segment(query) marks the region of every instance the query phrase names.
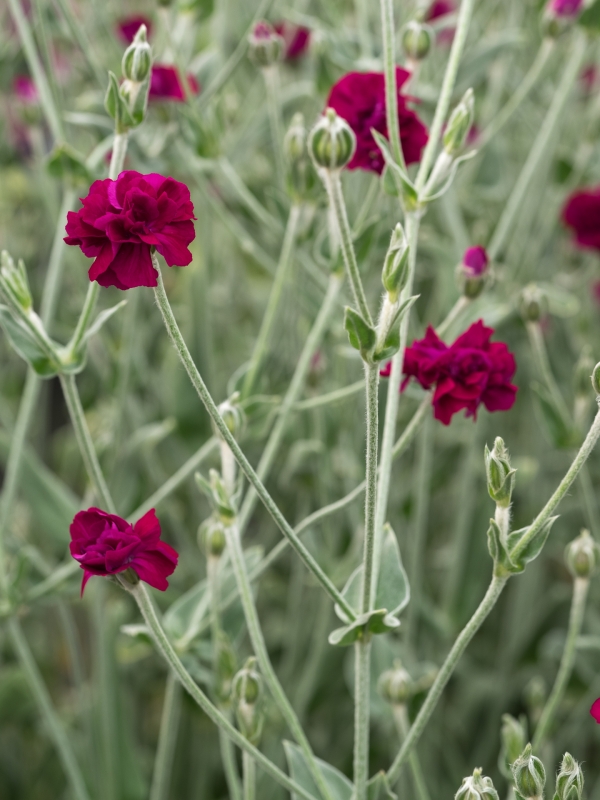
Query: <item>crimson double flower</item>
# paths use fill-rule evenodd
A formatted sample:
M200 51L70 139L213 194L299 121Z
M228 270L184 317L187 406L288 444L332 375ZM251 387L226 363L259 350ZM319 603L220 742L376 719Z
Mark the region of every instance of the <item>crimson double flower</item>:
M504 343L490 341L494 331L478 320L450 346L444 343L430 326L422 340L415 341L405 352L403 390L413 376L424 389L435 387L433 398L434 416L447 426L455 413L465 409L467 417L475 416L482 402L489 412L509 410L515 402L517 389L511 382L516 370L515 358Z
M82 198L83 207L77 212L68 212L66 244L79 246L86 256L96 258L89 271L89 278L104 287L113 286L123 290L141 286L155 287L158 283L151 257L151 248L155 248L164 258L168 266L187 266L193 259L188 247L194 238L194 210L188 187L172 178L153 173L144 175L134 171L125 171L115 180L107 179L94 182L86 198Z

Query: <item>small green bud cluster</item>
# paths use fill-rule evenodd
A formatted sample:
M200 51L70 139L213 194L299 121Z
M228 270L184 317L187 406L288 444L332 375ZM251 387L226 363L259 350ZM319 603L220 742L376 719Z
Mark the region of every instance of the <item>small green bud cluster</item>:
M214 661L215 667L215 694L219 702L222 704L228 703L231 699L233 680L236 672L237 662L234 650L228 637L223 631L219 631L214 646L216 650Z
M490 452L486 444L484 453L488 490L490 497L500 506L507 509L510 505L515 479L516 470L511 468L509 453L502 439L498 436L495 441L493 450Z
M257 661L255 657L249 657L243 668L234 676L232 686L232 696L239 728L242 734L252 743L256 745L260 740L264 719L262 708L262 697L263 693L262 678L257 669Z
M147 31L146 27L143 23L138 30L132 42L126 50L122 59L122 72L125 79L137 83L142 83L149 76L152 64L152 50L150 45L147 40Z
M338 170L344 167L353 157L356 147L356 136L346 121L337 114L334 109L328 108L324 114L310 132L308 142L309 151L317 167L332 170Z
M209 473L209 478L208 482L200 473L195 473L195 479L199 489L207 496L213 508L215 518L223 525L231 525L236 516L236 510L234 501L223 480L218 471L211 469Z
M542 798L546 781L546 774L544 766L541 760L533 755L531 744L527 744L520 756L516 759L511 768L517 796L526 800L529 798Z
M26 269L23 261L21 260L15 265L14 261L7 251L2 251L0 258L0 292L11 305L15 305L28 314L32 309L33 303Z
M120 85L114 73L109 72L109 83L105 99L105 108L107 112L115 121L115 129L117 133L124 133L130 129L141 124L146 114L151 75L152 59L152 51L147 39L146 25L141 25L132 42L125 52L122 61L122 69L124 80Z
M474 93L470 87L452 113L443 136L443 143L445 152L452 157L458 155L463 148L474 120Z
M270 67L281 59L284 47L284 40L275 30L271 24L265 21L259 21L255 25L248 37L248 53L251 60L256 66L263 68Z
M284 152L287 168L287 183L288 191L291 197L300 201L308 199L313 193L318 183L316 173L312 161L309 156L307 145L307 131L304 125L304 116L300 113L296 113L293 117L289 128L284 138Z
M408 279L409 267L409 248L402 225L398 223L393 231L389 248L386 255L382 275L382 282L391 303L395 303L399 301L400 294L406 285Z
M523 751L526 745L527 741L526 718L518 720L508 714L502 715L501 738L501 750L499 760L499 766L501 771L505 777L510 778L511 774L510 769L512 765Z
M569 753L565 753L562 762L560 770L557 776L555 792L553 800L582 800L584 784L584 778L583 773L578 763Z
M473 775L463 779L461 786L455 796L455 800L500 800L491 778L482 775L482 768L474 770Z
M384 671L381 675L378 682L378 690L383 699L392 705L406 705L415 692L415 684L410 675L404 668L399 660L396 660L392 669Z
M526 286L522 291L520 303L522 316L525 322L538 322L548 312L548 301L545 292L539 287L533 283Z
M417 20L412 20L404 27L401 38L402 46L405 53L408 58L414 61L420 61L426 58L430 51L433 37L433 33L430 26Z
M218 559L222 554L226 546L226 537L223 523L217 515L214 514L209 517L199 526L197 536L198 545L200 549L205 551L207 559Z
M578 537L568 544L565 551L565 560L568 568L571 574L574 578L580 578L589 579L597 570L600 560L600 551L598 545L591 536L588 530L583 529Z

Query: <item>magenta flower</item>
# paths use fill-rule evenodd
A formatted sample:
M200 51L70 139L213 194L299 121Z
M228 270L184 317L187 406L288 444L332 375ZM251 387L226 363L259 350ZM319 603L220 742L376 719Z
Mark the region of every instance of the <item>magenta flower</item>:
M337 82L332 88L326 105L336 111L339 116L346 120L356 135L357 143L355 154L347 166L350 170L361 169L381 174L384 167L384 159L371 133L372 128L387 137L385 90L385 82L383 73L362 73L354 72L346 75ZM397 66L396 71L398 94L398 115L403 152L407 164L419 162L422 150L428 141L428 131L416 114L407 107L407 98L400 93L400 88L410 77L410 73Z
M136 14L121 19L118 23L117 30L121 37L126 43L131 44L135 36L141 25L145 25L147 30L147 35L149 39L150 37L152 29L152 22L146 17L140 14Z
M133 525L120 517L93 507L76 514L70 527L70 551L73 558L79 562L84 572L81 589L82 596L89 577L112 575L132 569L141 580L162 591L168 588L167 577L173 573L178 562L178 554L171 546L161 540L161 527L153 508Z
M435 0L429 8L425 17L425 21L430 22L447 15L456 11L456 4L451 0Z
M283 38L285 47L284 52L284 59L287 61L293 61L298 59L306 53L310 43L310 30L305 27L295 25L287 21L281 21L275 23L273 27L278 34Z
M564 223L571 228L575 234L575 240L578 246L600 251L600 186L594 188L581 190L572 194L568 199L563 209L562 216Z
M592 705L590 711L591 716L595 719L596 722L600 724L600 698L597 698Z
M29 76L21 74L16 76L13 81L13 91L17 98L25 105L37 105L39 101L39 96L37 88L34 82Z
M185 94L180 75L176 67L170 65L154 64L152 70L149 94L149 99L160 100L168 100L182 103L185 99ZM197 80L192 74L188 73L187 76L188 84L193 94L199 94L201 87Z
M511 409L515 401L517 389L511 382L516 369L515 359L504 343L491 343L493 329L484 326L483 321L479 319L449 347L437 335L430 325L424 337L406 349L404 363L405 380L402 385L403 391L411 377L415 378L424 389L435 387L433 398L434 416L445 425L449 424L454 414L465 408L467 417L476 417L478 407L483 403L489 412Z
M548 7L550 13L558 17L573 17L579 14L583 6L583 0L551 0Z
M195 237L193 206L188 188L182 183L155 173L143 175L135 171L123 171L116 180L107 179L94 181L86 198L82 198L83 206L78 212L68 212L65 243L80 246L84 254L95 259L89 270L89 278L104 287L113 286L123 290L141 286L156 287L157 280L151 257L151 248L155 248L164 258L169 266L187 266L193 259L188 247Z
M488 255L484 247L480 246L468 247L463 256L462 265L463 272L469 277L481 277L487 270L489 263Z

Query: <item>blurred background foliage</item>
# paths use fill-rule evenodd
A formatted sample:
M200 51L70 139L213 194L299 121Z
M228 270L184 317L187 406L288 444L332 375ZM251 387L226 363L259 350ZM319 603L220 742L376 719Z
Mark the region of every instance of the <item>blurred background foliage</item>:
M399 656L415 678L437 667L485 591L491 570L485 534L493 507L485 488L483 446L501 434L518 469L514 503L515 529L528 523L550 495L570 463L571 449L560 449L529 387L540 379L520 311L520 292L531 280L546 285L551 299L541 322L552 370L569 408L577 407L581 430L586 430L595 404L578 367L582 354L600 360L600 307L593 283L600 278L597 257L575 250L560 222L560 207L572 188L599 183L600 84L579 79L544 162L528 185L526 201L494 265L495 283L474 304L453 334L482 316L517 355L519 396L512 411L492 416L482 410L476 422L457 417L447 429L430 418L394 468L389 517L398 535L413 598L398 633L375 638L371 770L387 768L399 745L390 709L376 694L376 678ZM125 167L173 176L190 186L197 216L193 265L169 271L167 289L193 356L218 402L230 394L251 354L272 282L290 201L276 183L263 79L244 54L228 80L210 95L203 91L189 103L151 103L147 121L132 134ZM117 587L94 580L81 601L77 573L44 598L23 602L19 613L38 664L69 733L95 798L134 800L148 796L166 678L164 665L148 643L122 629L139 621L134 605ZM563 563L564 547L585 525L600 539L597 492L600 466L597 453L589 461L590 496L586 507L579 482L565 500L542 557L512 582L455 673L418 747L431 797L452 797L464 776L480 765L503 794L507 785L497 768L501 714L526 715L532 728L559 666L573 583ZM164 332L150 292L139 288L91 344L87 368L78 381L90 427L119 510L129 515L212 435L209 423ZM116 31L120 18L140 11L154 22L150 38L157 61L182 64L206 88L245 37L258 4L249 0L181 0L167 8L148 2L32 0L22 3L49 73L69 144L86 156L113 130L103 107L107 68L119 73L124 44ZM541 78L508 126L461 173L451 192L432 207L422 222L411 338L440 322L459 296L453 271L467 245L487 244L553 97L574 39L571 31L558 40ZM292 554L287 553L262 576L256 596L269 651L317 754L349 775L352 749L352 653L326 644L335 622L330 602ZM27 66L8 6L0 7L0 245L27 263L34 295L38 300L66 183L47 171L52 139L37 103L23 103L12 87ZM75 510L91 504L90 492L57 379L44 382L6 543L11 573L22 597L67 560L68 527ZM349 491L364 478L364 401L360 392L337 403L295 412L267 486L292 524ZM323 297L328 271L326 198L321 190L304 209L294 261L242 443L253 463L259 459L274 414ZM281 66L281 110L285 127L298 110L313 124L334 81L349 70L381 69L378 10L371 8L371 54L363 52L351 0L298 0L263 4L267 17L310 27L311 45L302 57ZM475 87L478 130L482 130L522 82L541 43L539 2L479 0L457 82L456 100L469 85ZM0 626L0 797L6 800L47 800L71 795L20 668ZM584 764L588 798L600 798L600 736L587 711L600 690L600 585L593 583L576 665L544 756L551 773L566 748ZM215 728L184 695L169 798L227 797ZM210 509L190 478L157 507L166 537L182 555L167 594L155 598L164 611L206 576L206 562L195 533ZM372 197L356 245L368 295L374 303L391 230L398 220L397 201L381 192L376 175L356 172L343 175L351 222ZM362 529L362 499L308 530L304 539L339 587L358 563ZM306 399L361 380L361 360L347 343L341 305L310 371ZM0 465L5 461L26 368L1 336ZM77 249L69 247L54 335L64 341L74 326L87 286L87 261ZM441 35L411 88L422 118L430 122L449 51ZM280 535L262 508L257 507L246 533L245 547L269 551ZM262 747L268 756L284 767L281 739L289 736L274 706L268 706ZM211 642L205 629L185 658L199 682L211 686ZM224 619L240 665L250 652L240 606L234 605ZM402 398L398 431L411 418L421 395L412 389ZM259 796L280 798L284 791L259 773ZM398 27L413 16L414 2L396 3ZM406 800L415 791L406 770L397 791ZM599 44L591 37L583 67L596 63ZM100 293L103 308L123 298L113 289ZM218 465L216 451L201 469ZM105 160L92 177L106 177Z

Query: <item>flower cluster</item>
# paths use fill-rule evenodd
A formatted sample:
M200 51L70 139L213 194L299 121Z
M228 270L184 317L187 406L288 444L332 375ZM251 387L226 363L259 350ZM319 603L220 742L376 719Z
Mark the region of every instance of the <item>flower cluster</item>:
M117 515L108 513L98 508L93 507L76 514L70 527L70 551L73 558L79 562L84 572L81 589L82 594L90 577L112 575L131 569L139 579L162 591L168 588L167 577L173 573L178 562L178 554L171 546L161 540L161 527L153 508L133 525Z
M83 207L78 212L69 212L65 240L66 244L79 246L86 256L95 258L89 272L90 279L105 287L114 286L123 290L141 286L156 287L157 280L151 257L151 248L155 248L164 258L169 266L187 266L193 259L188 247L194 238L194 210L187 185L154 173L143 175L134 171L123 171L116 180L107 179L94 181L86 198L82 198Z
M475 416L482 402L489 412L510 410L515 401L517 389L511 382L516 370L515 358L505 344L490 341L494 331L478 320L449 347L438 337L432 327L428 327L425 337L405 349L403 390L412 376L425 389L435 388L433 397L434 417L447 426L455 413L465 409L467 417Z
M335 84L331 90L327 103L327 108L333 108L339 116L345 119L355 134L357 144L355 154L347 166L350 170L361 169L381 174L384 167L384 159L371 133L373 129L388 137L386 116L385 81L383 73L375 72L360 73L353 72L346 75ZM415 113L407 105L407 99L399 90L410 77L410 72L398 67L396 73L398 92L398 116L403 153L407 164L418 162L428 139L427 129Z

